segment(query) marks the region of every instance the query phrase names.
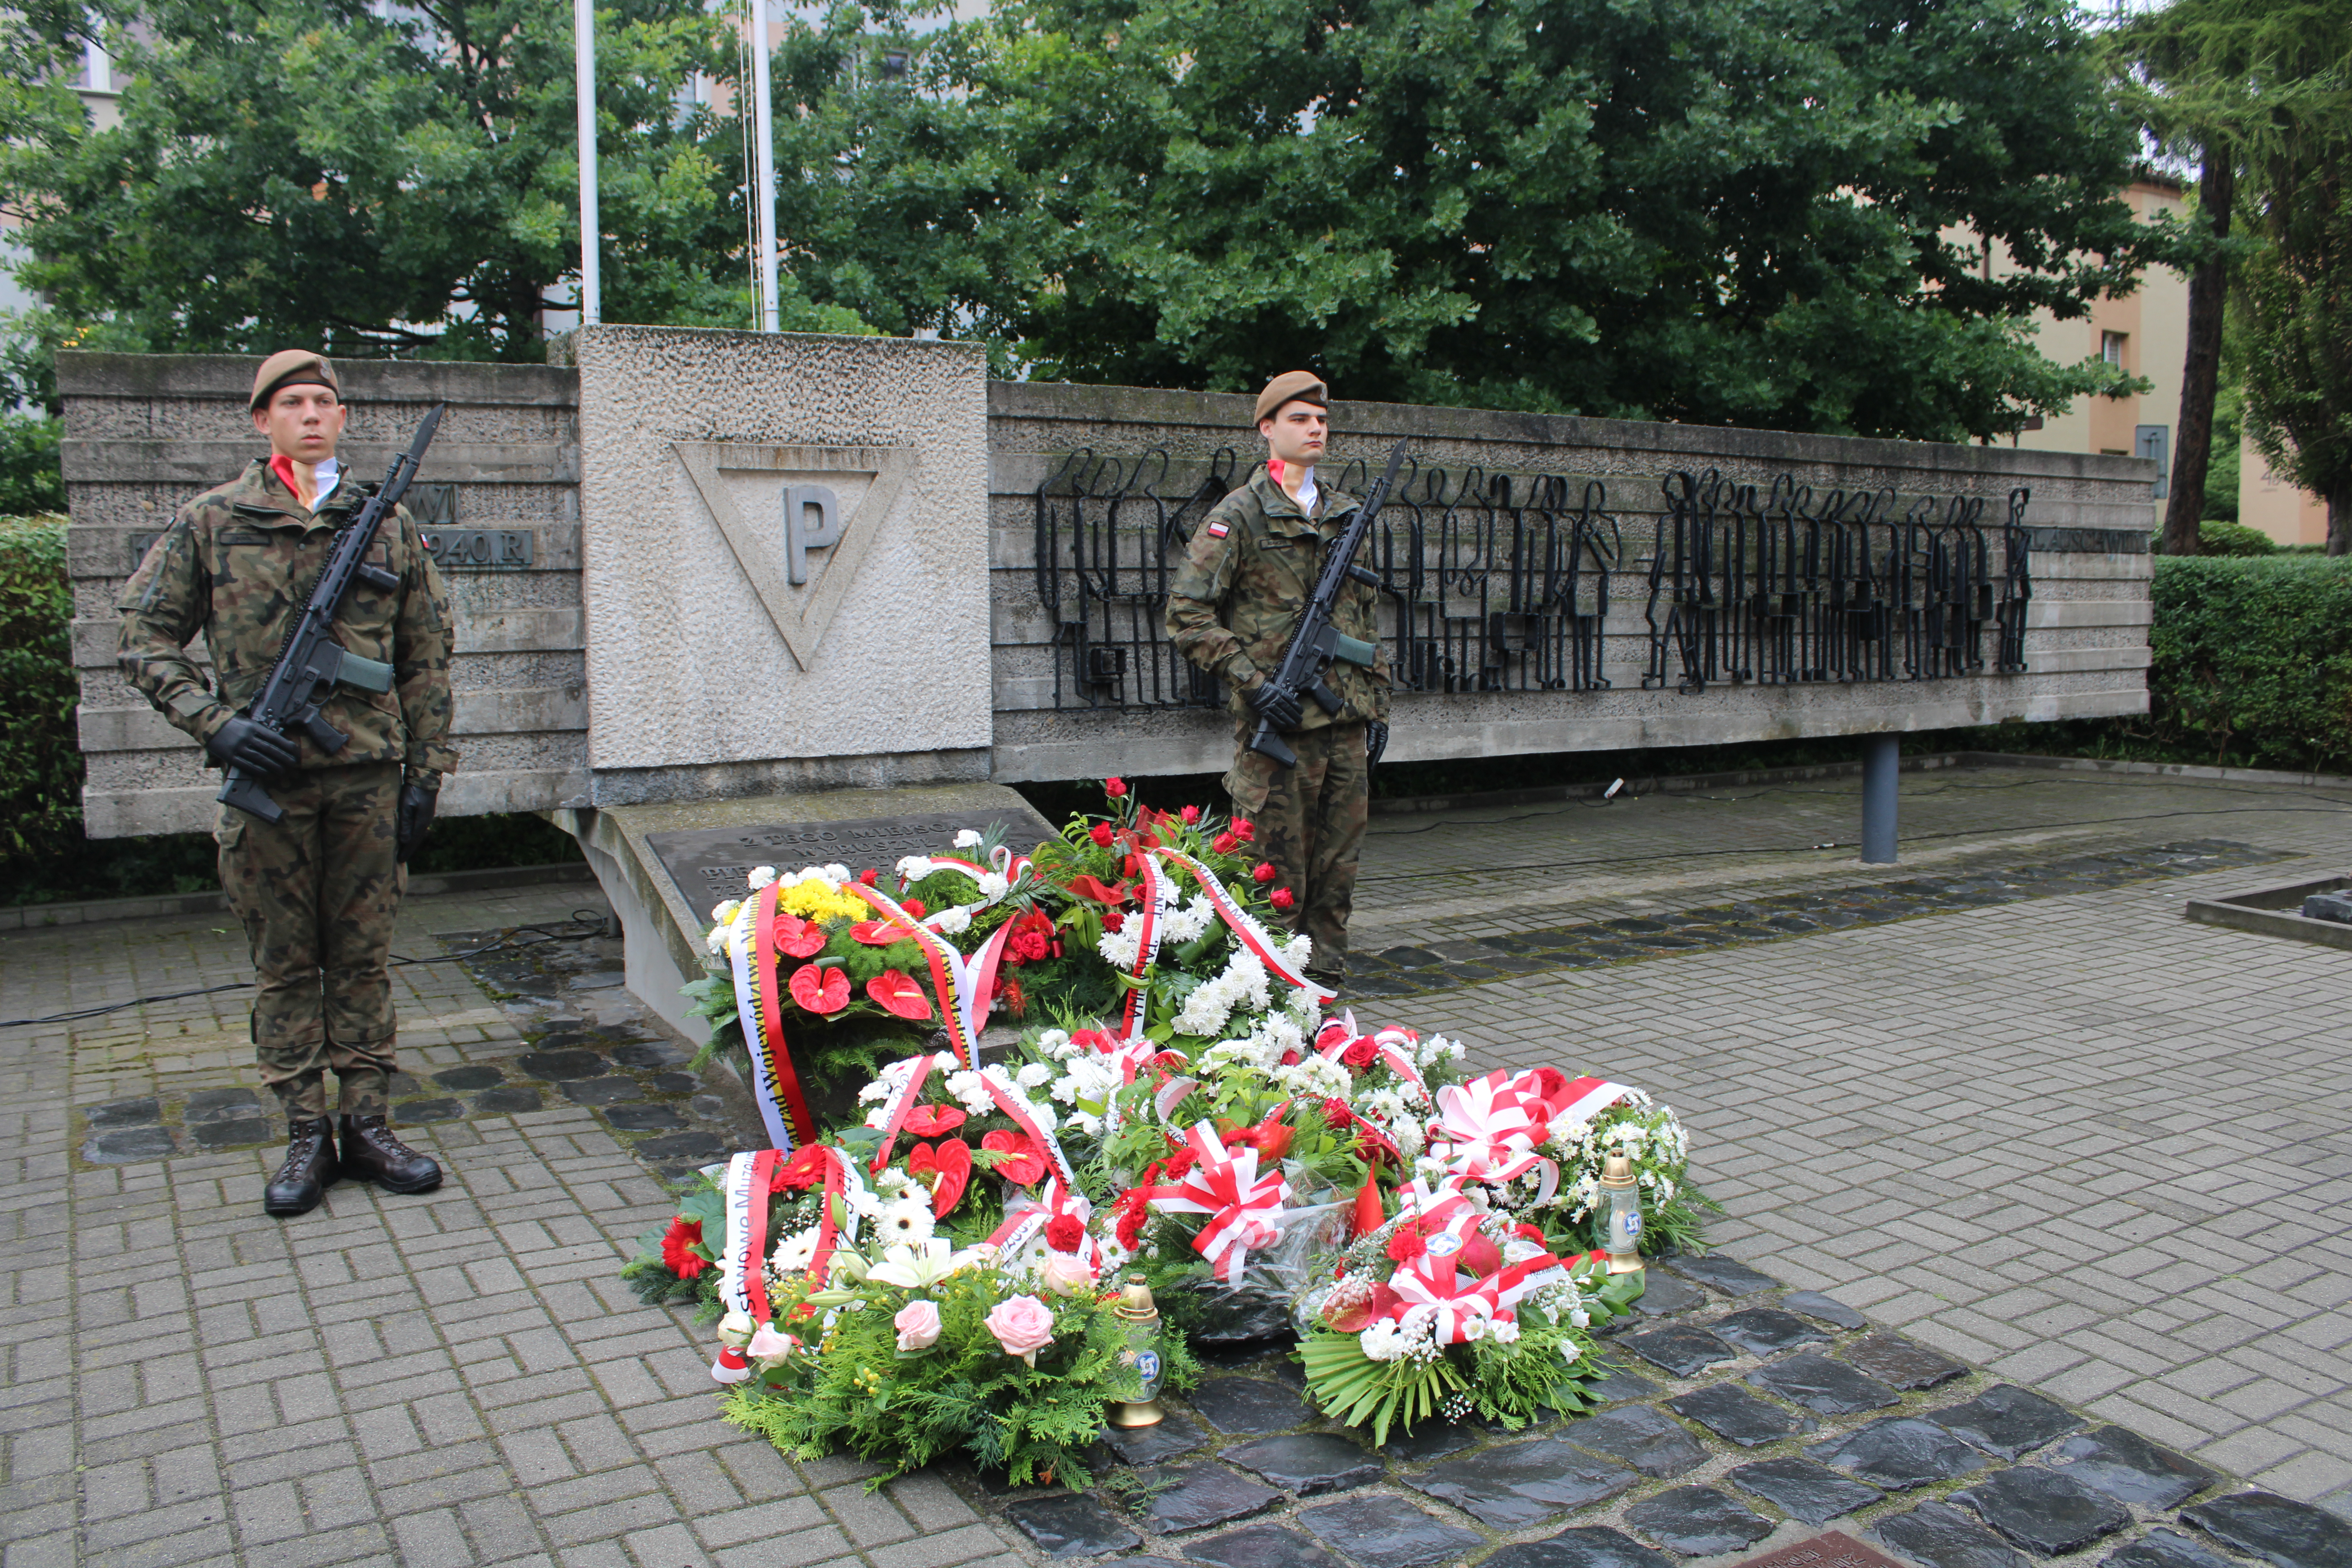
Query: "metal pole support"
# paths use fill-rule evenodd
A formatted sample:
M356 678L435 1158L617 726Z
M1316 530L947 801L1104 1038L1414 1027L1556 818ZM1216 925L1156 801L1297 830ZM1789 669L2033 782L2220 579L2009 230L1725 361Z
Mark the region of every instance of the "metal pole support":
M1899 737L1894 734L1867 736L1864 741L1862 861L1866 864L1895 864L1897 860Z

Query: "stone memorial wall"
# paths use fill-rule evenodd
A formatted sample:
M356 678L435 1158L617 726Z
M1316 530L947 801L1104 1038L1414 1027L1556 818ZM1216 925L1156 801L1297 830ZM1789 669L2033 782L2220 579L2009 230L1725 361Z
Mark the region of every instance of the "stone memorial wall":
M1214 695L1150 644L1164 563L1212 498L1255 461L1245 396L990 382L971 345L601 326L566 339L551 366L351 363L343 368L352 413L344 456L370 478L434 401L452 405L415 493L457 605L457 740L466 760L443 799L447 813L602 808L833 789L1222 770L1232 742ZM1422 688L1399 696L1391 756L1402 760L1869 732L2144 711L2154 465L2139 459L1339 402L1326 479L1352 483L1403 436L1417 464L1383 549L1391 657ZM182 501L261 453L242 407L252 363L240 357L60 354L89 832L99 837L207 828L215 787L190 745L116 674L114 600L140 550ZM1710 592L1759 605L1749 621L1701 615L1696 584L1649 583L1671 476L1714 471L1727 502L1754 486L1738 547L1751 564L1773 518L1810 517L1798 553L1859 540L1888 595L1929 602L1869 651L1825 558L1782 617L1718 558ZM1546 614L1504 580L1529 559L1566 579ZM1805 510L1773 512L1781 475L1806 488ZM1899 593L1886 585L1891 550L1918 568ZM1080 584L1077 535L1091 527L1093 587ZM1966 657L1930 621L1959 615Z
M338 367L351 411L341 456L357 479L378 481L434 403L450 405L409 500L441 563L457 618L455 738L465 762L441 796L444 813L470 814L544 808L587 800L586 695L578 504L577 380L569 369L538 366L342 362ZM180 505L268 453L246 412L256 361L243 356L157 356L61 353L58 384L66 407L62 461L71 514L68 557L77 602L72 647L82 686L79 738L88 762L85 820L94 837L209 829L219 782L192 742L154 711L117 671L115 602L127 577ZM205 664L201 635L191 647Z

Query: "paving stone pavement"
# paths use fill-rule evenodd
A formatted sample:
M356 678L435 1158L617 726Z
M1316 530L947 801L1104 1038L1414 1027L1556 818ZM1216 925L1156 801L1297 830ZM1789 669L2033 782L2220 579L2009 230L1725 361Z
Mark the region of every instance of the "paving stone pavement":
M1370 845L1364 930L1400 946L1955 871L2212 838L2290 859L1576 971L1499 977L1398 1003L1398 1018L1465 1037L1486 1063L1569 1061L1654 1088L1689 1121L1725 1252L1868 1315L1869 1331L1814 1319L1834 1359L1895 1384L1933 1350L1966 1363L1957 1381L1900 1394L1907 1407L1945 1409L1997 1383L2024 1387L2220 1473L2191 1510L2238 1484L2352 1512L2352 1285L2342 1204L2352 1116L2339 1028L2352 974L2333 952L2181 921L2182 898L2313 875L2352 859L2347 791L2025 777L1907 775L1906 868L1867 871L1832 851L1772 854L1773 837L1830 837L1853 786L1798 804L1764 794L1675 824L1627 813L1458 813L1464 826ZM856 1463L792 1464L713 1419L704 1341L681 1312L643 1308L612 1277L635 1235L666 1214L654 1139L740 1134L724 1084L675 1082L644 1009L607 982L614 955L579 942L550 986L538 955L486 992L455 963L399 971L408 1105L456 1113L407 1130L454 1173L440 1193L405 1199L341 1186L320 1213L282 1226L257 1213L269 1149L253 1143L243 996L232 990L59 1026L0 1029L0 1122L15 1133L0 1183L6 1237L0 1563L828 1563L916 1568L1045 1557L1003 1500L950 1471L904 1479L869 1496ZM1665 1417L1707 1457L1695 1471L1639 1478L1523 1565L1668 1562L1615 1531L1685 1551L1758 1518L1788 1537L1772 1494L1713 1484L1736 1465L1779 1462L1891 1411L1831 1416L1790 1403L1790 1373L1748 1387L1757 1352L1633 1405L1726 1388ZM1264 1513L1151 1544L1202 1563L1453 1563L1496 1540L1426 1492L1394 1481L1292 1501L1275 1468ZM0 937L0 1018L242 979L242 944L216 916ZM1952 1502L1975 1472L1839 1521L1858 1533L1900 1513L1913 1562L2052 1500L2003 1493ZM437 955L434 936L563 923L580 889L413 900L398 950ZM2130 1523L2071 1562L2137 1540L2117 1568L2188 1568L2218 1539L2135 1501ZM522 1066L554 1033L609 1064L583 1079ZM1709 1423L1817 1424L1735 1457ZM100 1133L145 1131L173 1152L104 1163ZM1699 1321L1747 1308L1684 1285ZM684 1121L629 1128L611 1113L635 1104ZM529 1089L540 1108L500 1110L483 1097ZM627 1093L584 1104L575 1089L625 1079ZM152 1100L104 1127L85 1109ZM1915 1350L1855 1349L1890 1328ZM1585 858L1613 867L1511 869Z

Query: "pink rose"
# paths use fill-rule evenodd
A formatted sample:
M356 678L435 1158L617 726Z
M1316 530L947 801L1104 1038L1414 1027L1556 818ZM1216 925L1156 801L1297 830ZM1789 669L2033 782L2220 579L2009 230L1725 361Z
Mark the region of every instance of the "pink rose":
M1058 1295L1072 1296L1091 1289L1096 1281L1096 1268L1076 1254L1049 1251L1040 1269L1041 1281Z
M1034 1366L1035 1352L1053 1342L1053 1314L1051 1309L1034 1296L1024 1295L1003 1301L989 1313L983 1324L1010 1355L1020 1356Z
M899 1352L911 1352L928 1349L937 1342L941 1332L941 1319L936 1303L927 1300L911 1300L894 1316L893 1322L898 1331L897 1345Z
M753 1334L745 1349L748 1355L764 1366L772 1366L786 1359L800 1344L793 1336L778 1332L771 1323L761 1323Z

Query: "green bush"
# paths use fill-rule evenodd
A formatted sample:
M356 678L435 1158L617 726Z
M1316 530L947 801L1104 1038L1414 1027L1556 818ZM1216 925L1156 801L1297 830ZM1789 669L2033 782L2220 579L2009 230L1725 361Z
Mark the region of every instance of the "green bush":
M0 414L0 518L21 515L62 512L67 505L58 457L62 420L37 415Z
M2352 763L2352 559L2292 556L2267 559L2159 558L2155 564L2150 717L2137 732L2208 763L2338 773Z
M55 856L80 837L80 763L74 723L79 693L69 657L68 630L73 603L65 571L66 521L60 516L0 519L0 690L7 694L0 708L0 876L16 884L32 861Z
M2209 557L2239 558L2267 556L2276 553L2278 546L2271 537L2259 530L2237 522L2209 519L2200 524L2200 546L2202 554Z

